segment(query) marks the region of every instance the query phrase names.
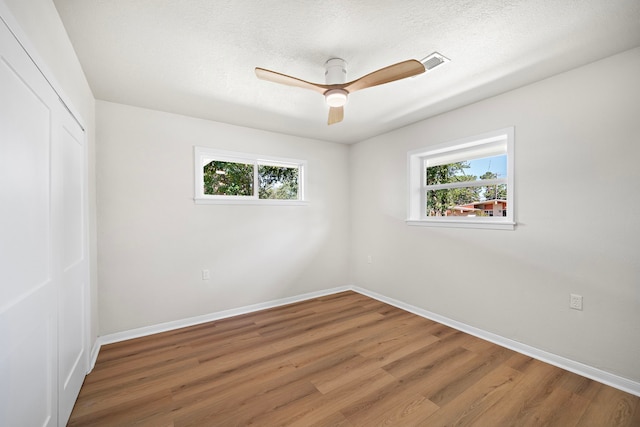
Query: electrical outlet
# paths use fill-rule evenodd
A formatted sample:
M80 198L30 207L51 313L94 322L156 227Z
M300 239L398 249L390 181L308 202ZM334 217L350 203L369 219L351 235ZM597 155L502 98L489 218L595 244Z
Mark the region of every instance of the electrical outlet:
M203 269L202 272L202 280L209 280L210 278L210 271L207 269Z
M582 310L583 308L583 297L580 295L574 294L570 294L570 308L573 309L578 310Z

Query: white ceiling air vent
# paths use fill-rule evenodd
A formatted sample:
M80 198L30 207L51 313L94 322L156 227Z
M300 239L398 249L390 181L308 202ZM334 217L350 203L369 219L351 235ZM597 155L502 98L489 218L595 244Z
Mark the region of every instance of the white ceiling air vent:
M449 59L442 55L437 52L435 52L419 61L424 65L427 72L445 63L450 61Z

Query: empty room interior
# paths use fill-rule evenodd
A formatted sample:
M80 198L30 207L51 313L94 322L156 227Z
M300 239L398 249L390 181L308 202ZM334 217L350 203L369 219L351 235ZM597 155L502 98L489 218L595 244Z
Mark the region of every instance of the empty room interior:
M276 2L204 0L0 0L0 279L0 426L147 425L159 426L314 425L640 426L640 15L638 0L480 0Z

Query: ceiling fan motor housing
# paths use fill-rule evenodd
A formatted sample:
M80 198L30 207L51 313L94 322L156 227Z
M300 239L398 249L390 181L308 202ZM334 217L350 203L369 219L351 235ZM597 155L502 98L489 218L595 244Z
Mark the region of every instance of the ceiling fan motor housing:
M326 69L325 74L325 80L327 85L338 84L342 84L346 82L346 61L339 58L333 58L328 60L325 64ZM343 89L331 89L324 94L327 105L331 107L341 107L346 104L348 92Z
M346 82L346 61L342 59L338 58L333 58L328 60L325 64L326 71L325 72L325 78L326 84L342 84Z

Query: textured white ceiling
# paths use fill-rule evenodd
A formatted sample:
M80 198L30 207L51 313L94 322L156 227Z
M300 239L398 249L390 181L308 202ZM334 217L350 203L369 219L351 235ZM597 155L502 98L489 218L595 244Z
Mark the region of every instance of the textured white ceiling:
M245 126L337 142L355 142L640 45L640 0L325 0L321 1L277 0L54 0L94 93L100 99ZM321 95L310 91L276 84L256 79L253 68L259 66L324 84L324 61L337 56L347 61L348 81L403 59L421 59L435 50L450 58L451 62L420 76L361 91L350 96L343 123L327 126L327 108Z

